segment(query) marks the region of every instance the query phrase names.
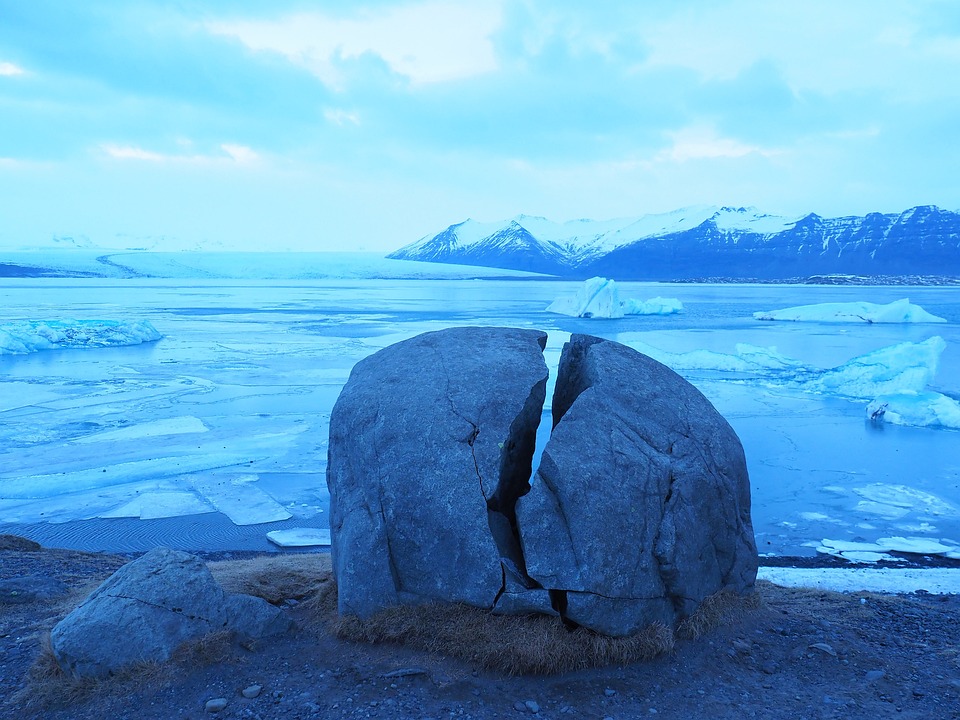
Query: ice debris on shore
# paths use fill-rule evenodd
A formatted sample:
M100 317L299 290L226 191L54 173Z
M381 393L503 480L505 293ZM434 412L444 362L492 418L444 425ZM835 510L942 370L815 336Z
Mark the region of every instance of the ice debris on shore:
M929 313L919 306L910 303L909 299L902 299L886 304L877 304L868 302L826 303L798 306L772 311L754 313L753 317L759 320L773 321L820 322L847 323L942 323L948 320Z
M681 312L683 308L682 304L678 299L657 297L648 300L620 299L619 290L614 280L600 277L594 277L583 282L574 296L560 296L545 309L549 312L583 318L621 318L627 315L666 315Z
M77 348L93 348L134 345L157 340L163 337L150 322L144 320L128 321L106 320L65 320L19 321L0 325L0 354L26 354L43 350Z

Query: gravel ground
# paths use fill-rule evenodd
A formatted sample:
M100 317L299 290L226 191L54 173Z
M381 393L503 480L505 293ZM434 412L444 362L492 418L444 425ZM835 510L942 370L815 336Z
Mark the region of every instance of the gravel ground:
M510 677L484 671L468 664L400 646L347 643L332 636L305 603L282 603L300 629L291 635L244 648L225 642L140 675L72 689L56 677L38 681L30 669L41 655L45 633L101 581L130 557L28 548L0 544L0 714L2 718L61 720L209 718L520 718L737 718L914 718L926 720L960 718L960 600L957 596L841 594L781 588L761 582L762 606L694 640L678 640L674 651L653 661L542 677Z

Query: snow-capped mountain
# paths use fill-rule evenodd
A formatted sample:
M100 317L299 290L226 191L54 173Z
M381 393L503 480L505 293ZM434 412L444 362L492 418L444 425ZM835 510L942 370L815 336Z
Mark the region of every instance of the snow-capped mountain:
M608 276L624 280L662 280L713 277L776 279L824 274L960 276L960 213L922 205L898 214L873 214L826 219L815 214L792 218L763 214L754 208L694 207L663 214L607 221L578 220L557 224L544 218L521 215L499 223L461 222L395 251L389 258L485 266L577 277Z

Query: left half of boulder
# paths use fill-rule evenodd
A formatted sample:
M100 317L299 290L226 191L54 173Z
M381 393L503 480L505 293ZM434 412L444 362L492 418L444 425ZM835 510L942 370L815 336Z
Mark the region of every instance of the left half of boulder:
M525 578L515 518L516 498L528 491L537 428L542 414L548 372L543 355L547 334L534 330L486 327L461 327L426 333L380 350L355 366L331 414L327 477L330 494L332 555L340 613L368 617L379 610L399 604L447 601L491 609L511 576Z
M76 677L104 677L144 662L167 661L178 647L212 633L226 630L254 639L285 633L291 629L292 623L281 610L254 596L226 594L202 561L193 554L157 547L119 569L51 631L51 644L56 661L64 671Z

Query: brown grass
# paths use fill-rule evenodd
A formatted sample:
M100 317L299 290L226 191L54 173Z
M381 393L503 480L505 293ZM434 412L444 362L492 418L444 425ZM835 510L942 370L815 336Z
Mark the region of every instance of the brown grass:
M207 563L209 568L217 581L229 592L248 594L263 598L274 605L289 599L301 600L317 593L330 577L331 569L329 554L310 553L257 557L252 559L214 562Z
M758 609L762 606L762 599L759 592L755 591L745 595L731 590L723 590L705 598L696 611L690 616L681 621L676 630L677 637L687 640L694 640L698 639L707 633L721 626L739 621L747 614Z
M568 671L648 660L671 651L674 646L673 633L663 625L655 624L635 635L624 638L610 638L584 629L568 630L558 618L543 616L502 616L461 604L438 604L387 608L365 621L353 616L335 616L335 585L331 582L325 598L317 605L330 613L329 622L332 632L341 639L377 643L397 643L476 664L484 668L512 675L535 674L555 674Z
M230 631L218 631L182 645L174 653L169 662L142 662L105 678L77 678L62 670L55 658L48 633L41 638L40 653L27 672L24 686L15 693L11 700L27 709L36 711L66 708L86 701L95 696L102 698L122 698L149 688L159 687L174 682L187 668L236 661L235 647Z

